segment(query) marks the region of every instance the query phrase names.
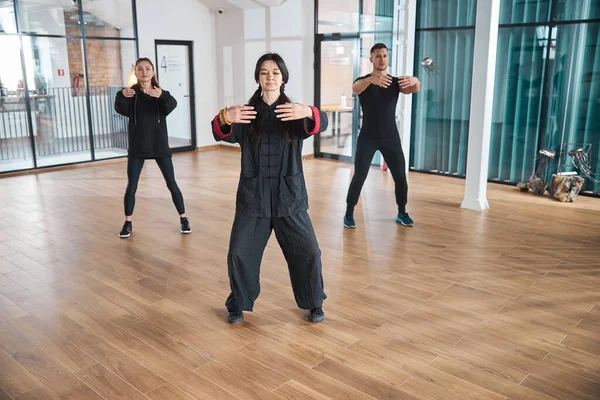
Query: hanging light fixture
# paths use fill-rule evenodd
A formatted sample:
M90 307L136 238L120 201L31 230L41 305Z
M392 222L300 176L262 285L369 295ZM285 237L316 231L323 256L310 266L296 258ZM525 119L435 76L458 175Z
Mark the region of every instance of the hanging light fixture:
M136 84L138 83L137 78L135 74L135 66L136 65L132 64L130 74L127 83L128 86L131 87Z
M421 64L425 70L431 72L435 72L439 74L432 58L430 57L425 57L421 62Z

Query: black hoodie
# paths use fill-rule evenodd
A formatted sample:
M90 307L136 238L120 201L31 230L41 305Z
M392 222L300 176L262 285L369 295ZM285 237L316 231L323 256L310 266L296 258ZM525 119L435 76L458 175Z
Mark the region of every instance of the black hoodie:
M116 112L129 118L128 131L129 144L128 155L130 157L149 159L168 157L172 154L169 146L167 133L166 118L177 106L177 101L172 97L168 91L164 90L159 98L155 98L145 94L139 88L135 88L136 94L130 98L125 97L121 91L118 92L115 99L115 108Z

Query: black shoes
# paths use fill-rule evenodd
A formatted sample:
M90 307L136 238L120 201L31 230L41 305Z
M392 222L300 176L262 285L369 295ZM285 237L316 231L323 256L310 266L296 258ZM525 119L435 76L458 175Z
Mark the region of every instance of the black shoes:
M322 308L315 308L311 310L310 309L309 319L310 321L315 323L322 322L325 318L324 312L323 312Z
M243 311L228 310L228 322L231 324L238 324L244 321ZM316 323L324 321L325 317L324 313L322 308L315 308L311 310L310 309L309 318L310 321Z
M243 312L241 311L228 310L229 315L228 316L228 320L230 324L238 324L244 321L244 319Z
M132 228L132 222L130 221L125 221L125 222L119 234L120 239L121 238L127 238L131 236ZM180 230L182 234L190 234L192 231L189 221L187 217L182 217L184 218L180 218Z
M125 221L125 222L119 234L119 237L122 238L127 238L131 235L132 229L132 222L130 221Z
M192 230L189 221L187 217L182 217L184 218L180 218L181 229L181 233L184 234L188 234L192 232Z

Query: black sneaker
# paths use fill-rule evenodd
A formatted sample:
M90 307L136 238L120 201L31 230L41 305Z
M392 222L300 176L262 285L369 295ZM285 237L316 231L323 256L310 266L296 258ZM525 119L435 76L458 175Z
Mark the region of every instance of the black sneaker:
M119 237L123 238L127 238L130 237L132 230L132 222L130 221L125 221L125 222L119 234Z
M187 217L182 217L184 218L180 218L181 228L181 233L184 234L188 234L192 232L192 230L189 221Z
M238 324L244 321L243 311L238 311L228 310L229 313L228 318L229 323L234 324Z
M310 309L309 320L312 322L321 322L324 320L325 316L323 311L322 308L316 308L311 310Z

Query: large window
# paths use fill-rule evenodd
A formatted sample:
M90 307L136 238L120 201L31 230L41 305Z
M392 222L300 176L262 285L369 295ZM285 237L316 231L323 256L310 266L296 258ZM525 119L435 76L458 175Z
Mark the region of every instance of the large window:
M489 180L514 184L527 180L533 172L538 151L545 147L557 151L557 161L563 148L591 147L589 158L591 171L600 172L600 119L596 116L600 95L600 0L571 1L567 0L502 0L500 10L489 166ZM464 176L466 169L476 0L457 0L450 2L431 0L418 0L415 67L422 82L422 95L414 98L410 168L417 170ZM585 192L599 194L600 186L586 179ZM556 171L558 162L549 167L549 172ZM428 69L421 64L426 57Z
M600 121L596 111L600 94L600 35L600 0L571 1L563 0L540 0L534 1L508 0L501 2L501 14L497 49L496 78L488 178L493 181L515 183L526 181L534 169L537 152L542 148L552 148L558 156L547 173L555 172L559 166L560 153L567 146L567 151L591 144L590 169L599 173L598 153L600 142ZM583 191L598 194L600 186L587 179Z
M417 11L417 26L415 56L415 75L421 79L422 92L413 98L413 111L410 168L414 170L461 176L465 175L468 138L471 86L474 43L474 31L476 4L475 0L461 0L450 2L423 0L418 2Z
M600 101L600 21L592 23L584 23L560 25L555 28L556 48L552 53L554 57L550 60L545 86L546 100L544 107L545 111L544 126L540 142L541 146L569 152L575 148L591 145L590 158L590 169L595 172L595 181L600 180L600 118L598 114ZM587 179L583 191L600 194L600 185Z
M137 54L137 46L132 1L127 0L85 1L39 0L0 1L0 45L3 55L0 65L0 172L12 171L89 161L127 155L126 120L114 111L113 103L116 92L126 86Z
M541 116L543 92L547 62L548 26L518 26L513 28L501 27L498 34L498 54L505 55L497 58L495 90L491 133L489 167L488 176L490 180L506 182L527 182L528 177L532 172L533 165L539 145L538 138L541 127ZM521 11L516 15L526 17L531 14Z

